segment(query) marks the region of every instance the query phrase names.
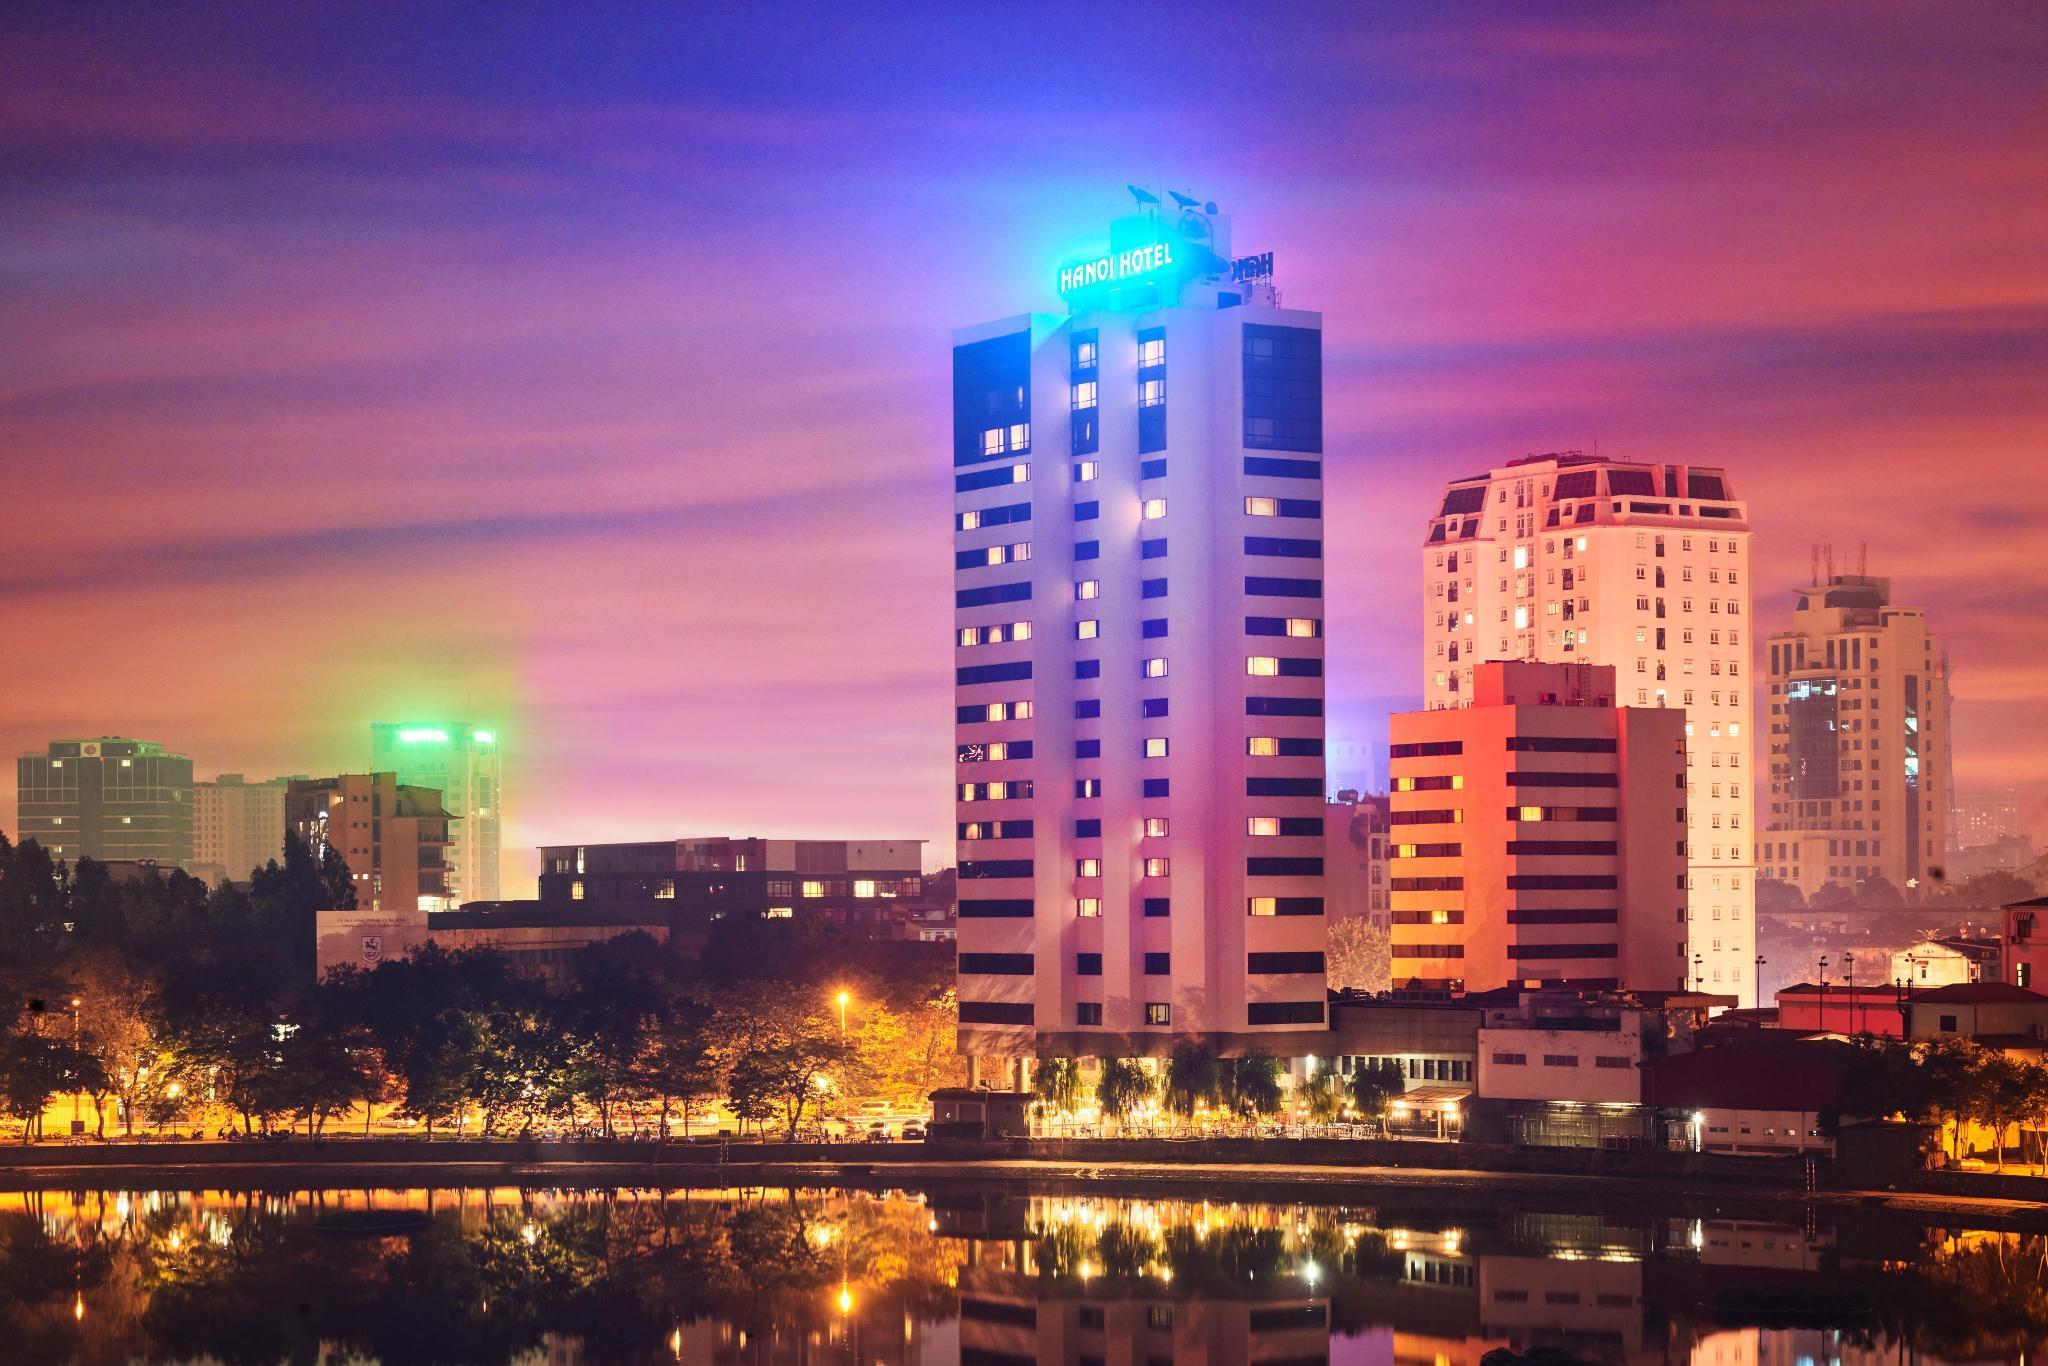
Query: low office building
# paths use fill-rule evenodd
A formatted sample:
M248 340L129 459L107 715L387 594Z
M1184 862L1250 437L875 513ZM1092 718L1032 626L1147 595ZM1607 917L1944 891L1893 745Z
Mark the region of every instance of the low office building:
M250 783L240 774L230 774L193 785L193 861L189 871L211 884L223 882L246 883L254 872L273 860L282 863L286 825L285 804L291 777Z
M1490 1136L1496 1131L1510 1142L1530 1146L1642 1146L1652 1137L1652 1127L1642 1105L1642 1067L1648 1056L1643 1011L1621 1006L1590 1006L1572 1001L1514 1011L1491 1012L1478 1038L1478 1083L1481 1102L1475 1105L1475 1127Z
M574 984L576 955L580 950L628 935L643 934L656 944L667 944L671 929L666 911L646 907L585 905L558 906L529 901L470 902L458 909L428 913L427 937L441 948L461 951L488 948L507 956L515 970L538 978L557 988Z
M1906 992L1896 984L1864 985L1797 983L1777 991L1777 1028L1802 1033L1868 1034L1897 1038L1906 1036Z
M1685 712L1676 709L1615 706L1615 671L1607 666L1514 662L1481 663L1475 671L1468 706L1402 714L1392 718L1391 868L1392 976L1394 987L1478 991L1508 986L1558 986L1584 990L1685 988L1688 975ZM1692 926L1703 942L1717 926Z
M668 909L678 930L737 915L781 917L816 916L875 937L895 937L902 903L925 905L921 840L792 840L717 837L626 843L545 846L541 849L540 902L553 906L583 902Z
M1998 979L2001 944L1993 939L1951 935L1927 939L1890 954L1890 981L1911 983L1916 989Z
M343 962L368 967L402 955L426 940L430 913L449 908L441 857L449 841L450 814L443 809L437 790L401 785L389 772L291 781L286 796L287 826L308 844L317 859L330 847L348 864L356 907L320 913L316 969L323 975Z
M1996 981L1952 985L1909 994L1906 999L1906 1026L1909 1038L1922 1039L1965 1037L2010 1051L2016 1046L2025 1051L2037 1051L2041 1041L2048 1036L2048 995Z
M165 870L189 867L193 861L192 762L185 756L167 753L159 743L115 737L51 741L45 753L18 758L18 840L36 840L55 860L75 865L80 858L151 862Z
M1645 1069L1645 1100L1658 1114L1665 1146L1684 1150L1767 1155L1833 1152L1833 1140L1823 1132L1822 1115L1836 1106L1838 1078L1851 1046L1829 1039L1803 1039L1770 1030L1753 1037L1656 1058Z

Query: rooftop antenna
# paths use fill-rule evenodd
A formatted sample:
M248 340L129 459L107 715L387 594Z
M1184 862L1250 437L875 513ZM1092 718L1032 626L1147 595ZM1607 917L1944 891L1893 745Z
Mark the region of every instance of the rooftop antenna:
M1858 566L1858 577L1867 577L1867 541L1863 541L1859 543Z
M1138 204L1158 206L1161 202L1158 197L1147 190L1130 183L1127 188Z
M1832 542L1827 542L1825 549L1825 560L1827 577L1831 582L1835 577L1835 573Z
M1820 559L1821 551L1819 541L1811 544L1811 557L1810 586L1819 586L1820 580Z

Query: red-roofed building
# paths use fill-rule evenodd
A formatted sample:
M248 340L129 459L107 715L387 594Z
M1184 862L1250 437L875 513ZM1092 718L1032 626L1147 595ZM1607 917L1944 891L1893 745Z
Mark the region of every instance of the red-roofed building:
M1911 995L1908 999L1908 1037L1919 1039L1961 1036L1976 1038L1990 1046L2009 1047L2013 1036L2035 1041L2048 1037L2048 996L2007 983L1983 982L1946 986Z
M2048 967L2048 895L2007 905L2004 909L2001 980L2009 984L2030 988L2038 981L2048 981L2039 974Z
M1904 1037L1906 1016L1899 989L1891 985L1852 985L1801 983L1781 989L1776 996L1778 1007L1778 1025L1780 1029L1805 1033L1830 1032L1855 1035L1865 1033L1893 1037Z
M1670 1146L1731 1153L1778 1154L1833 1151L1833 1141L1821 1133L1820 1114L1837 1103L1837 1076L1851 1046L1833 1040L1757 1037L1655 1058L1644 1067L1644 1100L1658 1111L1663 1134Z

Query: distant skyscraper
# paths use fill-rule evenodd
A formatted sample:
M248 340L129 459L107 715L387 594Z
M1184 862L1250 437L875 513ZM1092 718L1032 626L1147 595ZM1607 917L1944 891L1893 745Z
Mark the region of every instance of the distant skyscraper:
M188 867L193 859L192 762L185 756L166 753L159 743L114 737L50 742L46 754L21 756L18 761L19 839L36 839L55 858L74 864L83 856L101 860L152 860L166 869Z
M286 797L287 827L306 842L317 858L330 846L347 862L356 896L355 908L321 913L317 932L319 973L345 962L366 966L402 956L427 938L429 913L450 908L442 856L449 844L451 818L437 790L400 784L390 772L290 781Z
M1689 958L1700 956L1706 991L1733 994L1755 1005L1755 771L1751 730L1749 531L1747 512L1721 469L1677 464L1635 464L1572 453L1531 457L1451 484L1424 537L1423 685L1426 707L1465 705L1479 661L1513 659L1609 665L1616 670L1618 704L1684 708L1689 748Z
M1764 875L1792 882L1808 895L1831 882L1846 886L1880 876L1907 893L1929 885L1929 876L1947 857L1950 781L1946 763L1949 701L1948 662L1929 632L1923 610L1891 605L1888 578L1842 574L1798 591L1793 628L1770 637L1767 645L1771 785L1761 859Z
M1069 315L1024 314L954 334L956 789L959 846L961 1047L970 1059L1165 1054L1179 1036L1203 1034L1229 1050L1289 1048L1287 1034L1325 1022L1321 315L1279 307L1268 256L1228 260L1228 219L1194 206L1143 210L1112 225L1108 252L1059 272Z
M502 802L501 752L497 733L458 722L429 721L372 724L371 770L396 772L399 783L434 788L442 793L443 806L459 822L453 827L446 865L449 903L499 899Z
M215 780L193 785L193 860L189 870L210 884L221 881L246 882L253 871L273 860L282 861L285 830L285 798L290 779L280 778L249 784L241 774L220 774Z
M1953 801L1950 831L1951 851L1990 845L2023 835L2019 796L2013 788L1956 794Z
M1684 715L1672 708L1615 706L1616 675L1612 667L1517 662L1479 664L1457 707L1394 715L1391 721L1392 983L1436 989L1488 990L1531 983L1591 989L1676 990L1699 985L1688 947Z

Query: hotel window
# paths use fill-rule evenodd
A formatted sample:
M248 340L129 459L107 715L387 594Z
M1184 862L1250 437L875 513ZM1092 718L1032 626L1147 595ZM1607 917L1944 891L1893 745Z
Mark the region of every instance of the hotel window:
M571 898L574 900L580 900L584 899L584 883L579 879L572 881L571 887Z
M857 898L873 899L878 895L876 880L866 879L856 879L853 884L853 894Z
M1074 476L1077 482L1090 482L1099 479L1099 461L1082 461L1075 464L1074 471Z
M1078 918L1099 918L1101 914L1101 899L1090 897L1076 899L1076 914Z
M1312 638L1320 635L1320 622L1314 619L1300 618L1289 618L1286 622L1286 633L1288 637L1303 638Z
M1164 877L1170 875L1170 859L1162 857L1152 857L1144 860L1143 869L1143 875L1147 877Z
M1244 498L1244 510L1247 515L1270 517L1277 516L1279 511L1279 500L1271 497L1249 497Z
M655 895L657 899L675 899L675 885L673 879L662 879L657 884Z
M1076 1026L1099 1026L1102 1022L1102 1005L1098 1002L1077 1002L1076 1007Z
M1164 737L1147 737L1144 741L1143 756L1147 758L1162 758L1168 756L1168 740Z
M1277 836L1279 832L1279 821L1278 817L1262 816L1255 816L1247 818L1247 834L1253 836Z
M1171 1024L1171 1009L1168 1003L1147 1002L1145 1006L1145 1023L1149 1026L1166 1026Z
M1277 676L1279 672L1279 662L1276 657L1264 656L1255 656L1247 658L1246 671L1251 676Z
M1075 781L1075 797L1080 798L1098 798L1102 795L1101 788L1101 780L1097 778L1086 778Z
M956 522L956 529L961 531L980 529L982 515L980 511L968 511L958 514Z
M1158 678L1166 676L1167 670L1167 661L1162 657L1146 658L1142 664L1142 675L1147 678Z
M806 880L801 883L801 896L807 899L823 898L826 894L826 885L823 881L815 880Z
M1254 897L1248 899L1248 912L1251 916L1260 917L1269 917L1277 915L1277 898L1271 897Z
M1167 500L1163 498L1151 498L1143 501L1141 512L1142 520L1155 520L1164 518L1167 514Z
M1076 582L1075 593L1077 600L1092 600L1099 597L1100 587L1099 580L1088 579Z
M1247 737L1247 754L1256 757L1272 757L1279 755L1278 737Z
M1076 410L1094 408L1097 403L1098 386L1096 381L1092 380L1073 384L1072 407Z
M1140 340L1138 364L1141 369L1165 364L1165 338L1161 335Z
M1077 639L1088 640L1099 638L1099 619L1085 619L1077 622Z
M1091 878L1101 876L1101 861L1097 858L1084 858L1076 860L1076 877Z
M1145 819L1143 828L1146 837L1167 837L1170 833L1170 819L1165 817L1150 817Z

